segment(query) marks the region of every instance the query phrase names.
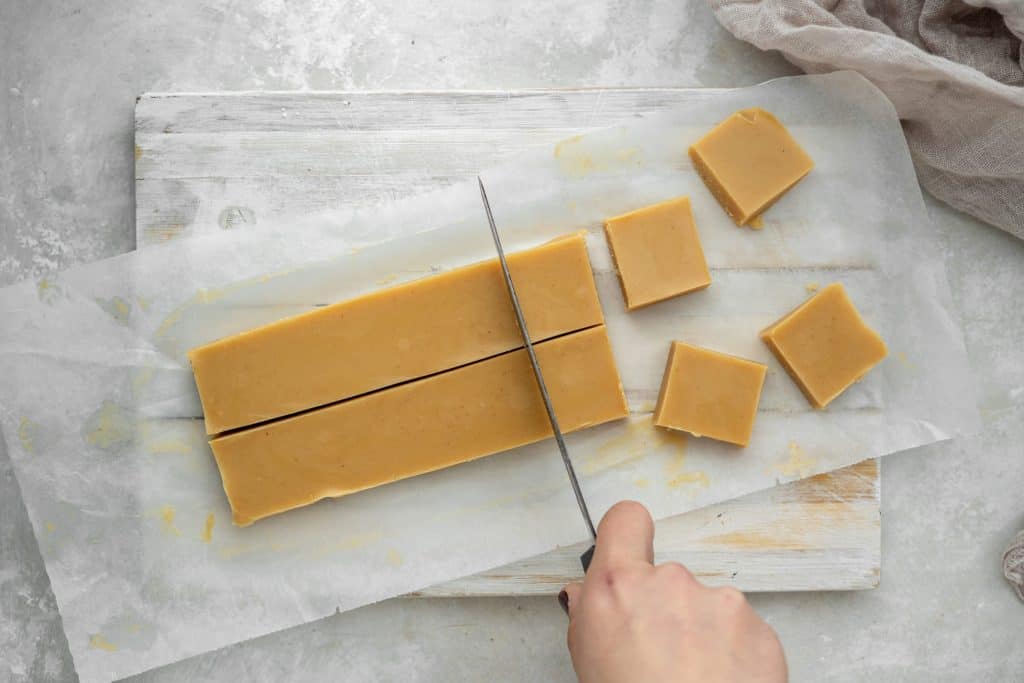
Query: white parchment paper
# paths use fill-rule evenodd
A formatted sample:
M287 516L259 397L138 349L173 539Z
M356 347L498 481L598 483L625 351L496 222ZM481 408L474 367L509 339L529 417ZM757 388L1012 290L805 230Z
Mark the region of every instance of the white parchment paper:
M660 518L975 429L973 390L943 268L897 119L881 94L855 74L780 79L748 90L700 92L671 112L571 140L483 175L507 249L516 250L574 230L585 230L607 323L632 413L632 418L567 437L595 517L621 498L640 499ZM0 425L48 571L80 678L85 682L120 677L256 636L578 542L586 535L553 444L543 443L235 528L206 441L185 352L197 344L367 291L494 255L475 184L465 184L372 211L318 216L303 225L178 241L0 290ZM688 145L733 110L759 105L777 114L817 162L812 173L766 214L761 232L734 227L695 174L685 153ZM824 411L813 411L756 335L760 329L805 299L814 288L841 280L865 316L889 343L891 357ZM745 449L653 429L650 418L671 339L679 339L765 362L770 366L752 443ZM603 218L678 195L690 195L714 282L709 289L626 315L601 228Z

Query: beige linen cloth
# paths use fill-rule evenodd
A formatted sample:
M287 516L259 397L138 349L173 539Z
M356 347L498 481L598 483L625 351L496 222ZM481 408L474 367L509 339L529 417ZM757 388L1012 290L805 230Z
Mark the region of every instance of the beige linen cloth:
M1024 602L1024 531L1021 531L1010 545L1005 552L1003 560L1003 568L1005 577L1011 584L1019 598Z
M709 0L718 19L731 33L763 50L778 50L790 61L811 74L849 68L862 74L888 95L901 119L920 182L931 194L957 208L1024 239L1024 59L1020 48L1024 30L1024 0Z

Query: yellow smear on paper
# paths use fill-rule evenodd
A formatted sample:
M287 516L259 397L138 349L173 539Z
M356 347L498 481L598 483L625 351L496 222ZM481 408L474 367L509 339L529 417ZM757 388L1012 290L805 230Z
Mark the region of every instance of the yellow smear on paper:
M649 484L649 480L644 477L638 477L633 480L634 487L635 486L638 488L646 488Z
M192 447L186 442L168 439L154 442L147 444L147 451L152 454L168 454L173 453L187 455L192 454Z
M590 474L638 458L649 452L666 447L674 447L678 456L686 452L687 436L683 433L655 428L653 424L653 415L649 414L636 418L626 425L623 433L606 441L592 454L587 455L582 465L583 473Z
M231 546L221 548L218 553L222 559L230 559L254 550L254 547L248 545L243 544L239 545Z
M162 520L164 533L176 536L181 536L181 531L176 527L175 522L176 511L174 507L170 505L165 505L161 507L160 514Z
M563 161L561 165L563 172L570 176L578 177L582 177L599 168L590 155L583 154Z
M378 286L383 286L391 284L397 280L397 274L391 274L375 280Z
M685 450L677 453L674 453L672 459L664 464L663 468L665 477L670 478L681 472L685 464ZM678 433L682 434L682 432L674 432Z
M616 160L625 164L626 163L634 162L639 163L639 159L638 150L635 148L626 148L618 151L615 156Z
M280 271L264 274L258 277L258 282L263 283L268 282L276 278L289 274L293 270L289 269L285 269Z
M105 299L99 298L95 299L97 304L117 321L122 324L127 324L129 320L131 311L131 306L126 300L119 296L115 296L109 299Z
M133 369L130 374L133 389L138 390L144 387L152 378L154 374L154 368L150 367L146 367L141 369Z
M55 525L51 522L47 521L46 523L45 521L45 527L47 532L52 533L55 529Z
M709 487L710 478L703 471L685 471L686 454L685 449L687 434L674 430L660 430L672 435L674 438L682 438L683 448L674 453L672 459L663 466L664 475L666 479L666 486L673 489L682 487L691 484L696 484L703 488Z
M764 223L762 215L757 215L747 221L746 225L756 230L760 230L764 227Z
M27 417L22 417L20 421L17 433L19 441L22 447L27 453L34 453L34 446L33 433L34 425Z
M568 175L579 177L595 170L604 170L610 166L636 166L640 164L640 158L639 151L634 147L621 148L613 152L609 150L598 150L597 158L590 152L584 150L580 145L584 137L578 135L561 141L554 147L554 156L558 161L562 171Z
M812 473L812 469L818 460L814 458L806 455L800 446L795 442L791 441L789 444L789 452L788 459L781 463L774 465L773 469L782 475L792 477L797 475L801 478L806 478Z
M367 533L351 535L334 544L333 548L341 550L352 550L367 546L377 542L382 539L382 533L378 531L367 532Z
M136 144L134 147L134 158L136 161L140 159L143 154L143 150L140 146Z
M217 289L204 289L198 289L194 299L200 303L206 304L215 302L221 299L225 296L225 291Z
M559 165L563 173L571 177L582 177L595 170L601 168L594 160L590 154L583 151L576 146L582 141L582 136L574 136L558 143L554 149L554 157L559 161Z
M182 318L184 311L184 305L169 314L155 332L154 336L157 338L161 338L167 335L171 330Z
M141 311L145 312L149 310L149 304L147 299L140 295L136 297L138 306Z
M686 485L695 484L702 488L707 488L710 483L709 477L702 471L682 472L671 479L666 483L669 488L679 488Z
M37 284L37 291L38 297L42 302L47 303L52 302L53 298L57 293L58 290L56 285L47 278L41 278Z
M107 449L114 445L129 441L132 436L132 430L130 422L117 405L109 401L104 401L99 411L92 416L86 426L85 438L87 443L103 449Z
M910 361L906 353L901 350L894 355L899 363L909 369L916 369L917 366L914 362Z
M378 542L382 539L383 535L380 531L372 531L367 533L355 534L343 538L336 542L327 544L312 550L311 554L316 557L321 557L328 554L339 551L347 551L354 550L368 546Z
M577 135L565 139L556 144L554 151L554 158L561 158L572 151L573 146L577 145L582 141L583 137L582 135Z
M229 294L252 286L253 281L249 280L219 288L199 288L192 297L167 315L154 333L155 339L174 338L171 334L175 327L180 323L186 312L198 304L202 305L209 304L219 301ZM266 274L257 278L259 282L265 282L288 273L288 269L278 272Z
M105 639L102 633L91 634L89 641L89 646L90 648L103 650L109 652L114 652L118 650L118 647L114 644Z
M203 530L201 536L201 540L205 543L211 543L213 531L215 524L215 515L211 512L206 517Z
M820 288L820 284L816 281L812 281L805 285L805 289L809 294L813 294L817 292Z
M404 560L401 554L397 550L392 548L388 550L387 555L387 561L391 566L398 567L402 566Z
M116 296L111 299L111 301L116 311L121 315L127 317L130 312L130 305L121 297Z

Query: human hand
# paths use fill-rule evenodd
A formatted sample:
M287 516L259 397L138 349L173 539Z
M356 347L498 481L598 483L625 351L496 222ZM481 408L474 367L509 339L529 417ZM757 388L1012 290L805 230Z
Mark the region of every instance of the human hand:
M646 508L633 501L623 501L610 508L599 526L594 557L583 583L569 583L559 598L563 605L568 601L568 647L580 683L729 683L737 682L778 683L787 681L787 668L782 648L775 631L756 614L740 591L733 588L708 588L699 583L687 569L677 562L653 566L653 522Z

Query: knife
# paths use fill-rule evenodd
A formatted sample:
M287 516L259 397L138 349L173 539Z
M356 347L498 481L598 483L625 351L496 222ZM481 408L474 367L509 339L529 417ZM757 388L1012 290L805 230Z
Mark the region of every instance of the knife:
M583 495L572 463L538 362L508 265L482 179L478 176L479 189L502 271L523 340L563 463L565 467L582 516L593 541L596 542L596 531ZM584 572L588 570L595 548L593 542L591 547L581 555L580 559Z

